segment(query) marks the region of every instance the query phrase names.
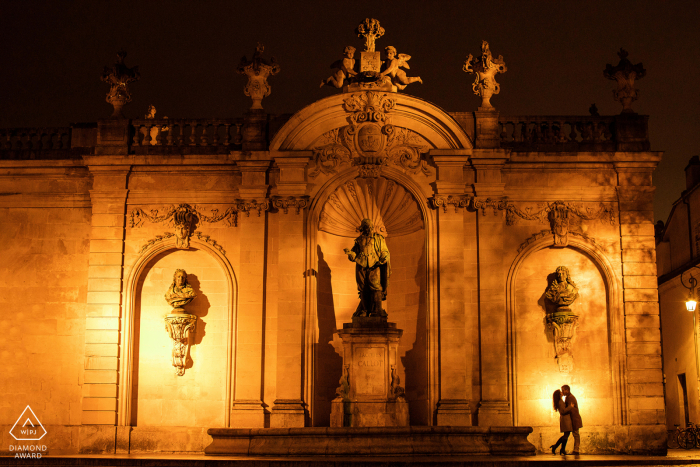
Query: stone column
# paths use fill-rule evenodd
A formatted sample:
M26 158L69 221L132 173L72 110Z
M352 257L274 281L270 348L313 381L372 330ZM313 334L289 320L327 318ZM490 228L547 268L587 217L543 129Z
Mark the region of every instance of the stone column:
M278 196L272 203L277 210L278 222L278 295L276 385L276 396L270 419L270 427L304 427L306 418L305 404L303 398L303 388L302 359L304 344L305 280L304 276L305 258L305 223L308 201L306 197L305 169L310 157L276 157L275 161L280 170L280 176L277 183Z
M452 151L440 151L432 150L431 154L438 169L434 202L438 210L439 329L440 366L439 399L437 410L437 424L451 426L471 426L471 410L469 402L471 398L471 365L472 361L471 348L466 327L464 285L464 215L469 199L465 196L464 167L469 158L466 154L456 154Z
M237 165L242 173L242 182L238 190L242 200L239 204L240 256L239 294L237 316L237 334L235 384L231 415L231 428L263 428L265 424L265 413L262 400L262 373L263 363L266 263L267 211L269 207L267 196L268 187L266 179L270 161L264 160L266 153L251 154L251 158L259 160L238 161Z
M85 362L82 387L83 401L82 425L92 424L117 425L117 401L119 344L120 340L119 331L125 226L125 215L127 191L127 179L130 169L129 165L104 165L104 158L99 156L87 156L86 161L93 176L93 188L90 192L92 207L92 225L90 243L85 341ZM121 424L129 424L129 420L121 420Z
M623 419L615 423L634 425L654 425L665 424L664 395L661 349L654 232L652 172L658 162L658 155L653 162L615 163L618 176L618 195L620 214L620 228L622 255L622 278L624 288L625 336L613 336L613 353L627 351L627 385L626 390L629 403L627 410L623 407L615 411L623 414ZM625 413L630 417L624 420ZM623 393L621 400L626 400ZM640 439L646 439L640 434Z
M477 226L479 294L479 315L481 346L481 400L478 413L478 426L512 426L511 407L509 401L508 348L508 331L506 311L505 288L506 269L503 263L503 242L505 219L501 212L495 212L491 206L502 198L505 185L501 179L501 171L507 159L507 151L498 149L474 149L471 161L476 173L476 181L474 185L475 199L474 206L481 209L477 216Z

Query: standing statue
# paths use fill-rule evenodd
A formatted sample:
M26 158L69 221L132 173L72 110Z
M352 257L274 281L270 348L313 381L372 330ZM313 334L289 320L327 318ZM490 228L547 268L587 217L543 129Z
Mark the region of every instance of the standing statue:
M570 276L569 269L565 266L559 266L556 270L556 279L552 281L545 295L548 300L557 306L557 312L570 311L569 307L578 297L578 288Z
M343 86L345 80L354 77L358 73L354 70L355 64L354 54L356 49L351 46L347 46L344 50L342 59L335 62L331 65L331 68L336 70L330 77L322 81L320 87L327 85L331 85L340 88Z
M393 85L402 90L405 89L406 85L416 82L423 83L421 77L407 77L406 72L400 68L411 69L407 63L411 56L407 54L398 54L398 59L396 47L389 46L384 49L387 57L384 63L385 67L384 71L380 73L380 76L389 76Z
M348 259L356 263L356 279L360 303L352 317L365 317L374 316L387 317L387 313L382 307L382 301L386 300L388 283L391 274L390 255L385 239L382 235L373 231L373 222L369 219L363 219L359 228L361 235L355 239L355 244L351 250L346 248L344 252L348 255Z
M184 306L191 302L196 296L194 291L187 281L187 272L183 269L177 269L174 274L172 283L165 295L165 299L173 308L172 313L184 313Z

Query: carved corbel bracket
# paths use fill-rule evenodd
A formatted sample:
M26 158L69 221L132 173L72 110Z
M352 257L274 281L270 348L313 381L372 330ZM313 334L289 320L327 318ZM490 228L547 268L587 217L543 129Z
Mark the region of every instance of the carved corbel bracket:
M494 216L498 215L498 211L506 209L508 204L507 198L496 199L488 198L483 199L481 198L473 198L473 202L472 205L475 210L482 210L482 215L486 216L486 209L491 208L493 211Z
M575 339L578 326L578 316L568 312L555 312L547 315L547 324L548 328L553 334L555 346L556 357L560 372L565 373L570 373L573 369L574 362L573 355L573 343Z
M288 210L293 207L296 211L296 214L300 214L300 213L304 208L308 207L308 203L309 199L308 196L304 196L300 197L288 196L290 197L278 197L273 199L273 206L279 210L283 210L284 214L288 214Z
M196 315L180 313L168 314L165 318L165 328L173 342L172 359L172 364L176 369L176 374L180 376L184 375L185 371L186 360L190 345L190 336L194 334L197 319Z
M431 202L434 209L442 208L446 214L448 205L454 205L455 213L459 212L459 208L466 208L470 205L471 197L464 195L460 196L456 195L455 196L451 195L446 196L442 195L435 195L431 198Z
M270 207L270 202L267 198L259 202L253 199L254 200L241 200L237 202L237 209L240 211L245 212L247 218L249 217L251 211L257 211L259 217L262 212L269 211Z

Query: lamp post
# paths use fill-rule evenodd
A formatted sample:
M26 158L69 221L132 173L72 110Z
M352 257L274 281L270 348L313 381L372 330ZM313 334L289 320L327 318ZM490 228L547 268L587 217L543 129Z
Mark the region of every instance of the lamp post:
M695 356L696 382L699 402L700 400L700 371L698 367L699 360L698 357L697 332L697 325L696 312L698 299L696 289L698 280L690 272L690 277L688 281L688 286L683 280L683 273L690 271L694 268L699 269L696 265L692 268L683 272L681 275L681 284L685 287L689 289L689 294L686 303L686 307L687 311L693 313L693 327L694 335L693 344Z

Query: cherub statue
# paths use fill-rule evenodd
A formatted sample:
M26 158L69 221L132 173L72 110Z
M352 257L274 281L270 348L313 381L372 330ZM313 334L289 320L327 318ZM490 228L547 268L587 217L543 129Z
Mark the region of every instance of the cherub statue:
M343 58L334 62L331 66L331 68L336 70L330 77L322 81L320 87L327 85L331 85L341 89L345 80L354 77L358 73L354 71L355 63L354 54L356 49L351 46L346 46L343 52Z
M389 46L384 49L387 57L385 61L385 70L380 73L380 77L386 76L390 78L392 84L401 90L405 89L406 85L416 82L423 83L421 77L407 77L405 71L400 69L402 67L407 69L411 69L407 63L411 56L407 54L398 54L398 59L396 47Z
M150 143L151 145L155 145L159 144L158 139L159 133L169 131L169 126L165 125L155 125L150 128L150 132L149 134L151 138ZM147 113L144 115L144 119L149 120L155 119L156 109L154 105L149 105ZM141 133L145 136L148 130L147 127L144 126L140 128ZM164 119L166 119L169 117L165 116Z

